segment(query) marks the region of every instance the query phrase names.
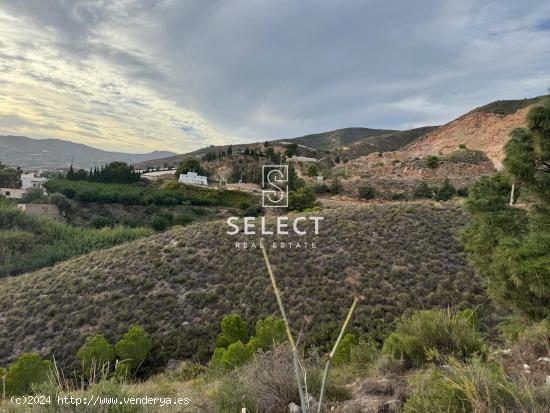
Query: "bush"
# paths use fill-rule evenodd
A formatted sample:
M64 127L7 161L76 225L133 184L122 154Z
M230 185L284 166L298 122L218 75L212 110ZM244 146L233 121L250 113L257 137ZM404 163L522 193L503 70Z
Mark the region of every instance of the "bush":
M289 199L288 210L302 211L306 209L312 208L316 206L316 199L314 191L310 188L306 187L302 187L296 191L290 192Z
M106 227L110 227L114 224L112 218L104 216L95 216L91 221L91 226L94 228L98 229Z
M339 345L337 350L334 355L332 363L336 368L341 365L350 363L351 360L352 348L358 344L358 341L354 334L348 332L342 339Z
M324 183L320 183L322 184L316 184L314 187L314 189L315 193L320 194L324 194L330 192L329 187Z
M115 346L115 350L118 357L123 361L128 364L131 369L133 370L137 369L142 362L146 359L152 346L152 341L148 334L140 326L134 326L127 332Z
M238 341L245 342L247 341L249 335L248 328L248 324L237 314L228 314L221 321L221 333L216 338L216 347L228 347L229 345Z
M527 394L508 380L501 366L494 362L485 362L475 357L469 364L463 364L451 359L449 365L442 367L434 367L425 372L419 374L412 382L413 391L404 407L404 413L445 412L450 413L493 412L532 412L539 411Z
M330 193L334 194L338 194L342 192L343 188L341 183L339 179L338 178L334 178L336 179L333 179L329 187L329 189Z
M425 160L426 166L427 166L432 169L434 169L438 167L440 163L440 161L439 157L432 155L428 155Z
M91 375L104 369L105 365L111 363L114 358L114 351L112 347L101 334L96 334L95 336L91 336L87 338L85 343L78 351L77 355L80 360L83 371L85 375Z
M435 192L435 198L440 201L446 201L450 199L455 195L456 191L454 187L447 178L446 178L441 187L437 188Z
M165 213L161 213L159 214L155 214L151 220L151 224L152 228L156 231L164 231L170 227L172 225L174 218L172 214Z
M372 199L375 197L376 193L374 188L370 186L366 185L358 187L358 195L360 199L364 199L367 200Z
M420 182L415 188L414 193L414 197L416 198L427 199L431 199L433 196L433 191L431 187L425 182Z
M173 222L174 225L182 225L182 226L190 223L191 221L192 223L192 217L190 214L186 213L179 213L174 217Z
M257 321L255 331L255 339L258 347L255 349L261 349L266 351L273 347L276 344L285 342L287 339L285 328L283 320L269 316L264 319Z
M50 361L41 359L38 353L25 353L18 357L8 368L6 380L6 390L8 394L15 395L21 395L31 393L33 385L42 383L46 381L51 373L52 365Z
M310 177L314 177L318 175L319 171L318 166L314 164L313 164L309 166L307 170L307 175Z
M427 310L414 313L410 316L401 318L398 323L395 331L385 340L382 352L397 360L403 359L409 367L419 367L431 359L450 355L462 358L466 358L482 351L483 342L477 329L478 323L471 309L458 312L449 309L447 310Z
M220 367L224 370L232 370L245 364L250 358L251 354L248 349L240 340L229 345L226 349L221 356L220 361Z

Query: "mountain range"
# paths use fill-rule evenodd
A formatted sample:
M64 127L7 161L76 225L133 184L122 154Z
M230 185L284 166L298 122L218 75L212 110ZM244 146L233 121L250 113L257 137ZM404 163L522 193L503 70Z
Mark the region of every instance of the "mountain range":
M143 161L171 156L176 153L165 151L158 151L142 154L134 154L119 152L111 152L91 147L87 145L56 139L34 139L22 136L0 135L0 162L12 166L18 166L24 168L49 169L57 169L68 168L71 164L78 168L88 168L101 165L115 161L122 161L133 164Z

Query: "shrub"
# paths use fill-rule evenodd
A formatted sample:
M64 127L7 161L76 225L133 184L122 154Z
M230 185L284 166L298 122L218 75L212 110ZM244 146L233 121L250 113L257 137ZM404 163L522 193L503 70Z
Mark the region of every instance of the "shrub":
M248 324L237 314L228 314L221 321L221 333L216 338L216 347L228 347L229 345L238 341L245 342L247 341L249 335L248 328Z
M373 199L375 196L375 189L372 187L367 185L363 185L358 188L358 195L360 199L364 199L366 200Z
M114 351L112 347L104 337L100 334L96 334L95 336L91 336L87 338L85 343L78 351L77 355L80 360L84 374L89 375L104 368L104 365L113 361L114 357Z
M159 214L155 214L151 220L151 224L152 228L156 231L164 231L170 227L173 222L173 215L165 213L161 213Z
M38 353L25 353L18 357L8 368L6 380L6 390L8 394L17 395L21 395L31 393L33 385L45 382L48 378L52 368L52 363L47 360L42 360Z
M532 412L539 411L526 393L508 380L501 366L494 362L485 362L475 357L469 364L463 364L455 360L450 360L449 365L442 367L433 367L425 372L419 374L412 382L412 394L407 401L404 407L404 413L444 412L449 413L492 412Z
M259 349L266 351L273 347L274 344L282 343L286 341L287 339L285 328L283 320L269 316L264 319L257 321L255 331L255 340Z
M308 187L303 187L295 191L290 192L289 197L288 208L289 210L302 211L306 209L316 207L316 199L314 191Z
M324 183L320 183L322 184L316 184L314 187L314 189L315 193L322 194L324 194L330 192L329 187Z
M173 222L174 225L185 225L190 223L191 221L192 223L192 217L190 214L186 213L179 213L174 217Z
M268 412L282 412L287 411L288 405L292 402L299 402L299 395L298 390L294 376L293 359L291 350L286 346L280 345L267 352L259 352L256 356L253 362L243 368L239 372L239 379L249 395L255 400L259 411Z
M440 161L439 157L432 155L428 155L425 160L426 166L427 166L432 169L438 168Z
M91 221L91 226L94 228L98 229L106 227L110 227L114 224L112 218L104 216L95 216Z
M334 194L338 194L342 192L343 188L341 183L339 179L338 178L334 178L331 183L329 187L329 189L330 193Z
M318 167L317 165L313 164L309 166L307 170L307 173L309 177L313 177L317 176L319 172Z
M124 362L128 363L129 367L133 370L137 369L142 362L146 359L152 346L152 341L148 334L140 326L134 326L127 332L115 346L116 355L121 358Z
M358 344L358 341L355 335L350 332L343 337L333 358L332 364L336 367L341 365L350 363L351 360L352 348Z
M396 330L385 340L382 352L396 359L404 359L408 366L413 367L421 366L431 358L436 358L446 355L450 355L462 358L466 358L482 351L483 342L477 329L477 320L471 310L464 310L459 312L449 309L447 310L428 310L415 312L410 316L401 318L397 324Z
M220 361L220 365L223 370L232 370L245 364L250 358L251 354L248 349L240 340L229 345L221 355Z
M416 198L431 199L433 196L433 191L431 187L425 182L420 182L415 188L414 193L414 197Z
M447 178L446 178L441 187L437 188L435 192L435 198L438 200L442 201L446 201L450 199L455 195L456 191L454 187Z

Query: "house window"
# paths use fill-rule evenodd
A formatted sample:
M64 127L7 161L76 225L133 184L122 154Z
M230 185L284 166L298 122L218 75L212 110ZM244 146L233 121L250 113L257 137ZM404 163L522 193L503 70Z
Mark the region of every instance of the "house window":
M9 191L7 191L5 192L6 196L10 196L11 192Z

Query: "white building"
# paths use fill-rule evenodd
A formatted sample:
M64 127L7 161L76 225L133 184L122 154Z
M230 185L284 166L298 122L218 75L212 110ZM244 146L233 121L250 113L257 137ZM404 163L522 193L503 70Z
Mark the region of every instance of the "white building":
M195 172L188 172L185 174L180 174L178 181L179 183L195 185L203 185L207 186L208 185L207 178L208 177L199 175Z
M34 173L23 173L21 176L21 188L24 194L27 190L32 189L41 189L44 191L45 186L48 180L47 178L36 177Z
M307 162L316 163L319 161L315 158L300 156L294 156L288 159L289 162Z
M21 188L14 189L12 188L0 188L0 195L4 196L8 198L20 199L30 190L40 190L46 195L45 186L48 180L47 178L36 177L34 173L25 173L21 175Z

